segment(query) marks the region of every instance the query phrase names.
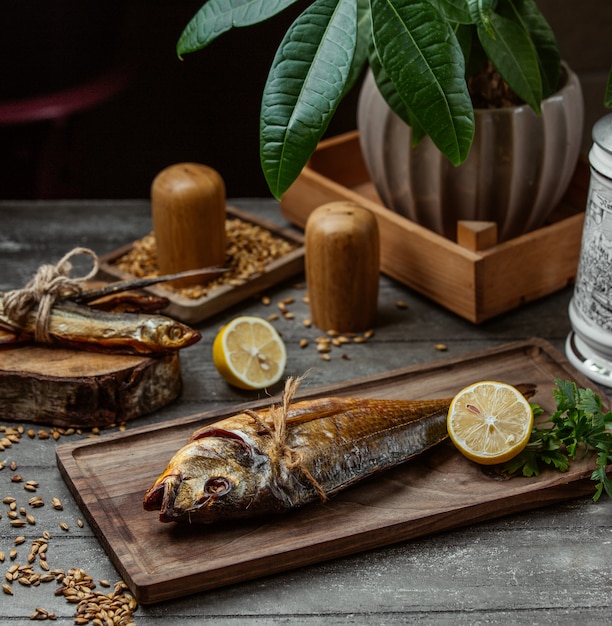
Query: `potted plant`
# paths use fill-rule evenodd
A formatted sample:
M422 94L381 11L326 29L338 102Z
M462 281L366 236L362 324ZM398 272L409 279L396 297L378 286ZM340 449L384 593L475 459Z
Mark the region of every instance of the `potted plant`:
M288 29L276 52L263 93L260 122L260 151L262 168L271 193L278 199L292 185L317 146L344 95L352 88L368 64L371 84L394 115L410 128L409 144L414 147L428 141L436 146L451 169L465 163L472 149L477 123L474 85L485 85L484 92L495 91L485 79L490 74L510 100L503 100L504 109L515 102L530 109L535 117L541 115L543 102L557 92L562 77L570 75L570 69L562 66L556 38L534 0L313 0ZM296 0L208 0L185 28L176 48L180 56L202 48L231 28L251 25L268 19L295 4ZM578 94L570 114L582 127L581 95L577 84ZM580 147L574 146L575 156L569 156L570 178ZM567 183L557 180L556 189ZM383 198L390 205L394 198Z

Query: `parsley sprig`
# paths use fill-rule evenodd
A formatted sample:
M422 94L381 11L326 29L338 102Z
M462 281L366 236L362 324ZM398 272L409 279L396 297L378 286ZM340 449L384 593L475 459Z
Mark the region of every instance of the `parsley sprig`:
M573 382L555 379L556 388L552 390L558 408L551 416L549 422L539 423L537 419L544 411L538 404L532 404L535 421L529 442L521 453L503 465L503 471L508 474L515 474L521 471L524 476L538 476L542 465L552 466L561 471L568 471L570 461L591 451L596 452L595 469L590 477L596 484L593 500L597 501L604 491L612 500L612 479L607 475L606 468L612 461L612 412L603 412L602 400L593 390L580 388Z

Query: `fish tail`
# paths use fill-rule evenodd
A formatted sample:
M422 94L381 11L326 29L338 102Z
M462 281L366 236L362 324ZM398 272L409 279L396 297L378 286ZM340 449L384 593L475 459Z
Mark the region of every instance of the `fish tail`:
M537 385L530 383L520 383L513 386L527 399L529 399L534 396L537 390Z

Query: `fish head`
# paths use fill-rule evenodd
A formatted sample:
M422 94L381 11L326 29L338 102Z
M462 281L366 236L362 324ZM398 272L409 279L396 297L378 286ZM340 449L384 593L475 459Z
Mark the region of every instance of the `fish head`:
M154 347L158 350L167 351L175 351L189 346L200 340L201 336L200 332L173 319L163 316L150 316L150 319L141 327L140 332L143 339L146 339L148 344Z
M160 510L160 521L213 522L219 519L237 519L252 515L252 507L258 508L269 492L267 487L270 474L269 457L261 452L245 434L219 429L210 429L178 451L165 470L144 496L144 506L145 510Z

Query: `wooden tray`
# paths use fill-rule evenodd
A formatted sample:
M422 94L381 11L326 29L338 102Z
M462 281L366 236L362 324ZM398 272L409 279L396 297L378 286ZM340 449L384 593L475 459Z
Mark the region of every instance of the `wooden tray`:
M304 252L303 237L300 233L284 228L232 206L227 206L226 213L228 218L238 218L244 221L261 226L275 235L294 243L297 247L286 255L269 263L263 273L254 275L241 285L224 285L211 289L207 295L196 299L187 298L164 288L160 285L148 287L145 291L170 299L170 303L163 313L188 324L195 324L208 318L299 273L304 270ZM134 244L131 243L100 258L100 268L103 273L122 280L132 279L134 276L120 270L113 262L120 257L130 251Z
M349 200L373 211L378 219L381 241L381 269L385 273L471 322L478 323L563 288L575 278L580 251L582 227L589 183L589 169L586 160L580 161L569 189L548 226L483 250L468 249L415 223L384 207L371 182L360 150L358 133L354 131L321 142L302 174L281 199L281 212L287 220L303 228L311 212L320 205L337 200Z
M221 419L244 407L218 410L57 447L58 468L108 554L140 603L151 603L242 581L537 507L565 499L593 493L593 484L589 481L593 460L576 462L567 473L546 470L540 477L499 481L460 455L448 442L410 462L360 484L323 504L309 506L279 517L235 524L186 526L160 523L156 513L143 511L142 495L162 471L170 457L185 443L194 429L207 421ZM542 340L536 339L507 345L455 359L449 359L350 382L304 391L299 397L334 395L388 398L430 398L448 396L476 380L494 378L512 383L533 382L539 386L534 400L549 412L555 408L551 391L556 377L574 380L583 387L593 385L569 365L563 356ZM261 401L247 405L252 408L265 404Z

